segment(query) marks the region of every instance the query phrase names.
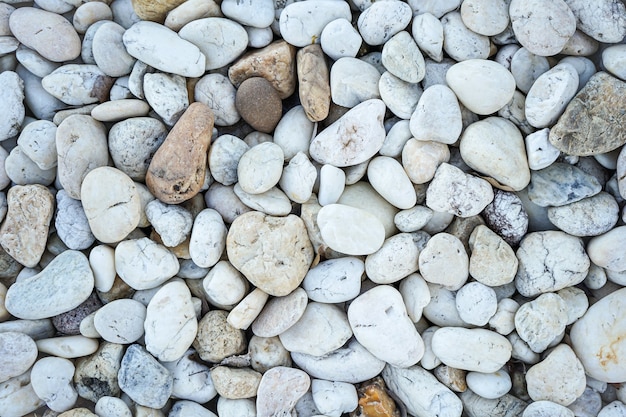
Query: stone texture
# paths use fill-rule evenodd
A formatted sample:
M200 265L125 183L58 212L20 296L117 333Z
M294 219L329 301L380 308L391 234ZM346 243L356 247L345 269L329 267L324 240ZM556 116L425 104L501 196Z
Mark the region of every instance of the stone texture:
M175 255L164 246L159 244L152 240L146 237L138 239L130 239L122 241L116 246L115 253L115 269L119 277L134 290L142 290L155 288L174 276L179 271L179 263Z
M198 324L198 332L194 341L193 346L202 360L209 362L218 363L229 356L241 354L245 351L246 345L245 333L241 329L236 329L230 325L227 321L228 312L221 310L212 310L206 314Z
M299 97L308 119L314 122L324 120L328 115L330 107L331 98L329 75L329 71L321 47L317 44L313 44L304 47L299 50L296 57L297 63L297 75L299 83L298 90Z
M95 403L101 398L105 396L119 396L120 390L118 383L118 373L124 353L124 345L102 342L97 352L90 356L79 359L76 363L76 370L74 376L74 381L78 393L81 397L86 399Z
M622 129L626 121L626 116L618 110L626 107L626 83L604 72L598 72L592 76L583 89L578 92L570 102L556 124L550 131L549 140L559 150L569 155L587 156L606 153L616 149L626 143L626 130Z
M59 190L56 195L57 207L55 221L55 228L58 236L69 249L82 250L89 248L94 243L95 238L91 231L86 215L81 202L72 198L63 190Z
M618 221L619 213L619 206L613 197L609 193L602 192L595 195L573 203L558 207L548 207L548 217L551 222L560 229L569 234L580 237L600 235L607 232L612 229Z
M75 403L78 396L72 383L72 379L75 371L74 365L70 360L56 357L44 357L37 361L31 371L31 383L34 391L42 400L46 401L46 405L53 411L60 412L70 409Z
M557 207L576 202L588 197L594 196L600 192L602 188L598 180L593 176L572 165L565 163L554 163L546 168L531 173L531 180L528 190L528 196L532 203L542 207L551 206Z
M252 332L259 337L274 337L279 335L291 327L301 318L305 311L308 299L305 290L301 288L297 288L288 295L273 298L268 302L252 324Z
M0 120L0 141L10 138L18 134L23 123L25 114L25 110L23 102L24 98L24 83L17 73L10 71L5 71L0 74L0 99L2 100L4 110Z
M60 333L68 335L76 335L80 334L80 325L83 319L101 307L102 303L98 298L96 294L92 293L87 299L77 307L65 313L52 317L52 322L54 326Z
M294 4L287 4L280 14L279 21L279 25L280 35L290 44L299 47L304 47L308 45L313 44L320 38L322 31L327 24L339 18L350 20L351 16L350 9L347 4L339 3L335 3L325 0L321 2Z
M217 366L211 370L211 378L219 395L224 398L231 399L238 399L251 398L256 396L259 384L262 377L260 373L248 368L235 368L224 366Z
M472 277L483 284L490 286L499 286L512 282L518 269L518 261L513 250L501 237L484 225L480 225L474 228L469 240L469 246L471 250L471 255L469 261L469 272Z
M255 129L262 132L268 133L272 132L278 123L282 115L282 103L278 91L273 88L271 83L262 77L251 77L242 82L237 91L235 102L237 110L243 119Z
M109 97L109 92L114 81L114 79L108 76L96 65L84 64L67 64L58 68L51 73L42 78L42 87L50 94L64 103L71 105L78 106L106 101Z
M567 324L568 320L567 306L563 298L554 293L544 293L532 301L522 304L515 314L515 328L519 336L528 346L534 353L541 353L563 333Z
M289 415L295 406L297 401L306 393L310 386L310 378L305 372L295 368L279 367L275 367L266 372L261 379L257 393L256 407L257 409L257 417L270 417L280 415Z
M330 204L321 208L317 216L317 223L323 240L332 250L349 255L368 255L380 249L384 242L385 236L385 230L383 224L372 214L365 210L343 204Z
M592 4L588 3L583 0L565 0L565 2L572 11L576 19L577 28L586 34L598 41L605 43L618 43L623 40L626 35L626 6L622 5L618 1L606 0L599 1Z
M135 342L143 336L144 332L144 322L146 318L146 307L140 302L133 299L118 299L109 302L99 309L95 314L93 318L93 324L95 329L102 338L109 342L123 344L130 344Z
M146 182L152 194L164 203L175 204L185 201L196 195L204 184L207 161L207 150L210 144L213 127L213 115L211 110L204 104L197 102L191 104L172 129L153 157L146 175Z
M168 370L164 367L141 346L137 344L133 344L127 350L122 359L120 369L118 375L119 387L124 392L134 401L139 404L148 407L158 409L164 407L172 392L173 379Z
M30 367L34 364L37 357L37 347L32 339L26 334L15 332L4 332L0 334L0 381L4 382L12 378L20 375L28 371Z

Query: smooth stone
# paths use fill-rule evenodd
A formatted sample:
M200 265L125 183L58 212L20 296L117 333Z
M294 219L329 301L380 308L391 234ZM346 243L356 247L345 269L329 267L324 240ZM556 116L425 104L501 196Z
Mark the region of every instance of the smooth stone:
M34 340L51 337L57 332L50 319L24 320L17 320L13 320L0 322L0 333L7 332L14 332L23 333L29 336Z
M179 264L176 256L165 247L147 238L126 240L118 244L115 250L115 265L116 271L120 278L135 290L151 289L160 285L175 275L179 269Z
M461 103L471 111L479 115L488 115L497 111L512 100L515 89L515 80L511 73L498 63L482 59L470 59L453 65L447 72L445 76L448 85L454 92Z
M118 375L119 385L120 389L128 395L132 400L141 405L153 408L162 408L166 403L172 392L173 379L168 370L164 367L142 347L137 344L133 344L127 350L123 357Z
M199 77L203 75L206 69L206 58L199 48L192 43L181 38L173 31L155 22L143 21L134 24L123 34L123 42L129 55L161 71L188 77Z
M228 78L224 75L217 73L212 73L204 76L197 82L194 88L194 99L205 104L214 112L216 126L229 126L233 125L239 121L241 117L235 105L236 90Z
M95 238L91 231L85 212L80 201L72 199L63 189L56 193L57 207L55 221L55 227L57 234L69 249L82 250L89 248L94 243Z
M146 184L153 195L163 202L169 204L176 204L190 199L199 193L204 183L207 165L207 151L209 147L212 134L214 117L212 111L205 105L195 101L186 110L170 131L165 140L155 153L150 163L146 177Z
M11 180L8 176L5 169L6 158L9 156L9 152L4 149L4 148L0 146L0 187L4 189L11 184ZM4 205L6 209L6 202ZM6 194L5 197L6 199Z
M272 298L265 306L252 324L252 332L259 337L274 337L283 333L299 321L304 313L307 306L307 294L303 288L296 288L293 292L284 296Z
M21 44L16 51L15 55L18 62L31 73L37 77L42 78L50 73L60 66L60 63L54 63L43 57L35 51Z
M489 328L505 336L508 335L515 330L515 326L514 317L519 305L517 302L509 298L501 298L498 302L496 313L488 320Z
M455 94L451 89L444 85L433 85L425 90L420 98L414 113L412 114L410 122L410 128L414 138L423 141L433 141L446 144L453 144L459 139L462 129L462 123L461 110Z
M178 31L178 35L183 39L197 46L206 58L206 71L224 67L234 61L241 53L245 51L248 43L248 37L247 33L243 27L235 21L224 18L216 17L210 17L189 22ZM223 3L222 9L223 11L225 6Z
M105 417L132 417L132 414L130 410L128 405L121 399L116 397L111 397L107 396L99 399L95 406L94 410L98 416Z
M39 351L53 356L70 359L88 356L94 353L98 350L99 344L98 340L79 335L72 336L63 336L36 340L37 347Z
M424 78L425 72L425 64L424 59L417 45L411 35L406 31L401 31L393 36L384 44L382 52L382 63L388 71L405 82L412 83L418 83Z
M556 417L573 417L575 416L574 412L567 408L562 405L555 403L551 401L543 400L539 400L541 401L536 401L528 405L521 416L526 417L540 417L548 415Z
M278 337L259 337L255 335L250 338L248 345L248 352L250 356L250 364L253 369L258 372L263 373L272 368L278 366L291 366L292 362L291 359L290 352L285 349Z
M193 346L202 360L215 363L219 363L227 357L240 354L244 352L246 348L246 340L244 331L231 326L227 321L228 312L221 310L212 310L203 317L198 324L198 331Z
M34 364L37 358L37 346L31 337L25 334L16 332L9 331L0 333L0 352L2 353L0 361L1 366L0 377L0 381L4 382L23 374Z
M428 224L432 218L434 212L430 209L422 205L418 205L410 209L398 212L394 218L394 222L399 231L408 233L418 231Z
M549 166L541 170L532 172L530 184L528 188L528 196L533 203L542 207L551 206L557 207L576 202L588 197L598 194L601 190L601 186L598 180L593 176L588 174L576 167L565 163L554 163Z
M235 136L228 134L219 136L215 141L213 141L209 150L208 163L211 174L215 181L227 186L235 184L238 179L237 168L242 155L246 153L250 148L244 141Z
M498 286L507 284L513 281L518 270L518 261L511 247L505 240L486 226L480 225L475 228L470 236L469 245L471 252L469 263L469 274L480 283L491 286Z
M304 106L298 105L290 109L281 119L276 127L273 137L273 141L280 146L283 150L285 161L291 161L300 151L308 157L308 150L310 141L314 133L315 125L308 119Z
M419 270L425 280L431 283L441 285L451 290L458 290L466 281L468 277L468 271L469 259L461 241L456 237L447 233L438 233L429 240L419 254Z
M337 303L351 300L358 295L361 287L361 277L365 270L364 262L359 259L354 257L343 257L345 258L331 259L322 262L310 269L302 283L302 287L311 300L324 303Z
M223 217L225 224L230 224L241 214L252 211L249 207L242 203L240 199L235 195L233 186L225 186L217 182L214 182L205 193L205 200L207 207L215 210Z
M227 237L227 248L228 256L233 265L245 275L249 281L267 293L274 296L283 296L288 294L300 284L304 277L313 258L313 249L307 234L304 222L299 218L293 215L282 217L267 216L259 212L250 212L237 217L230 227Z
M403 168L401 164L391 157L379 156L372 159L368 165L368 178L373 188L384 198L391 204L400 209L409 209L416 205L417 198L410 180Z
M42 87L50 94L64 103L71 105L78 106L106 101L114 79L106 75L100 68L95 65L87 64L66 64L54 70L54 71L42 78Z
M308 119L315 122L323 120L328 116L331 99L331 95L328 66L327 67L325 56L320 46L316 44L312 44L299 49L296 56L297 76L299 82L298 93L300 100Z
M485 60L489 55L490 51L490 43L488 37L475 32L471 30L464 24L461 13L454 11L445 15L441 19L443 30L443 50L453 59L460 62L468 60L477 59Z
M246 30L248 37L248 46L254 48L262 48L268 46L273 40L274 35L271 27L258 28L250 26L245 26L244 29Z
M52 318L52 322L57 331L66 335L78 335L80 332L80 325L84 318L93 313L101 307L102 307L102 303L98 298L96 293L92 293L89 298L74 309L59 315ZM94 275L94 282L95 280L95 273Z
M402 150L402 164L410 179L415 184L424 184L432 180L439 166L450 159L450 152L447 145L439 142L429 141L422 141L411 137L405 144Z
M363 38L364 42L370 45L381 45L386 43L396 34L408 26L412 16L412 11L408 4L400 2L393 2L389 3L381 3L377 5L374 3L360 14L357 23L358 30Z
M280 340L284 347L289 351L315 356L323 356L341 347L352 337L353 333L346 314L336 306L329 304L310 302L305 309L305 311L297 322L279 335ZM323 339L318 338L320 334L324 335Z
M298 369L285 367L275 367L264 373L261 379L257 393L256 405L257 411L257 417L269 417L277 415L290 415L295 406L296 402L308 391L311 382L309 376L303 371Z
M419 84L413 84L403 81L387 71L381 75L378 83L378 87L381 98L390 110L397 116L404 119L410 119L417 106L422 90Z
M177 281L164 285L153 297L147 307L144 325L146 348L156 358L161 361L167 362L180 359L191 345L195 338L198 326L189 290L183 282Z
M196 353L193 349L188 349L181 358L176 361L162 363L170 372L173 378L172 396L186 400L194 401L201 404L205 403L216 397L217 393L210 375L210 368L206 365L198 362L194 360Z
M111 77L118 77L130 74L136 59L127 53L123 41L123 37L125 30L122 26L114 22L108 22L100 26L94 35L92 42L92 52L96 65L107 75Z
M586 385L585 370L581 362L577 357L573 350L568 345L560 344L546 356L544 360L533 366L526 372L526 377L528 393L532 400L536 401L547 400L565 406L572 404L575 400L583 394ZM553 388L558 386L558 390Z
M341 57L331 66L330 75L330 86L332 101L336 104L340 106L352 108L368 100L381 98L378 85L381 74L374 66L360 59L349 57Z
M536 55L549 56L559 53L576 30L576 18L564 0L552 0L547 2L533 1L528 2L517 0L512 0L509 9L509 13L513 30L520 44Z
M327 0L321 0L313 3L291 4L286 5L280 14L279 21L280 34L284 40L297 47L304 47L313 43L320 37L325 26L334 20L341 18L351 21L351 15L350 9L347 4L337 3Z
M211 267L218 262L225 249L227 230L220 214L216 211L212 209L205 209L196 215L191 232L189 246L190 255L195 264L201 267Z
M535 82L539 77L550 69L550 64L547 58L543 56L534 54L527 49L522 47L515 53L511 59L510 66L510 70L515 79L518 89L527 95ZM541 95L542 91L537 89Z
M354 107L316 136L311 143L309 151L312 158L322 164L329 164L339 167L344 167L356 165L369 159L379 150L385 140L385 132L382 122L386 107L382 101L377 99L372 99L359 104Z
M79 3L72 17L72 23L74 27L79 34L84 34L90 26L99 21L111 21L113 17L112 11L107 3L81 4ZM121 42L121 35L120 40Z
M404 405L407 411L413 415L417 415L427 417L433 417L437 416L446 417L460 417L463 410L461 400L447 387L437 380L434 376L419 365L406 368L402 368L386 365L383 371L382 376L390 391L393 392Z
M143 101L134 99L120 99L103 103L95 107L91 112L91 116L98 121L107 122L116 122L130 118L145 116L147 116L150 108L148 104Z
M57 412L61 412L69 410L76 402L78 395L72 384L72 380L75 369L74 365L70 360L61 358L51 357L45 357L36 362L31 371L31 384L34 391L46 404L50 409Z
M222 397L219 397L217 404L217 412L220 417L256 417L256 408L255 401L251 399L239 399L233 400Z
M278 184L283 170L284 154L280 146L272 142L264 142L253 147L248 150L240 157L237 169L238 184L244 192L251 194L260 194L269 190L273 187Z
M431 13L426 12L413 17L413 22L411 28L412 35L419 48L433 60L439 62L443 59L443 47L444 39L443 26L440 20Z
M320 41L321 47L325 54L335 61L343 57L356 57L357 54L362 44L362 40L361 36L358 32L352 25L350 21L344 18L338 18L325 25L320 36Z
M589 307L589 300L588 300L585 292L579 288L575 287L568 287L558 291L557 294L563 298L567 305L568 309L568 325L572 324L582 317Z
M3 416L12 417L20 417L32 413L41 407L45 406L45 402L39 398L33 389L30 379L30 373L26 372L3 383L2 385L3 389L0 398L0 411Z
M151 160L154 154L163 142L168 134L166 126L160 121L151 117L131 117L114 124L110 129L108 136L108 146L110 154L116 168L122 171L135 181L144 181ZM114 101L101 104L116 103Z
M129 344L133 343L143 336L144 332L144 322L146 318L146 309L144 305L137 301L129 299L118 299L106 304L97 311L94 317L94 324L95 328L104 340L112 343Z
M617 77L623 80L626 80L626 48L622 45L614 45L607 48L602 51L602 63L604 67L608 72Z
M390 237L397 232L394 222L394 217L399 210L389 203L376 192L370 184L362 181L359 181L351 185L345 187L344 191L338 201L338 204L345 205L363 210L375 216L382 224L385 231L385 238Z
M619 208L617 203L613 197L607 193L602 192L595 195L573 203L558 207L548 207L548 217L553 224L570 235L583 237L588 236L597 236L607 232L612 229L618 221L619 213Z
M227 321L231 326L237 329L247 330L253 322L258 317L269 297L268 294L257 288L256 288L241 300L228 314Z
M331 204L325 206L319 211L317 221L322 237L328 246L334 250L349 255L367 255L375 252L382 247L385 236L385 230L383 225L375 216L364 210L342 204Z
M217 392L221 397L229 399L242 399L255 397L257 392L262 375L254 370L247 368L233 368L225 366L217 366L211 370L211 378Z
M221 5L221 9L225 16L244 25L248 25L254 27L263 28L267 27L274 22L275 12L275 7L273 1L269 0L263 0L255 2L251 1L243 2L235 0L224 0Z
M25 111L24 102L24 82L17 73L10 71L4 71L0 76L0 98L4 104L4 109L2 117L0 119L0 142L17 135L24 121Z
M40 184L46 186L54 182L56 171L54 168L46 170L42 170L29 158L24 154L19 146L15 146L7 157L4 164L4 170L13 183L19 185Z
M144 75L143 90L146 99L152 108L161 118L166 125L173 126L180 118L185 111L189 106L189 101L187 88L185 78L179 75L174 74L154 73L148 73Z
M213 305L223 308L231 308L242 300L248 291L248 281L227 261L222 260L216 263L203 280L202 287L207 300Z
M616 400L603 407L599 413L598 412L598 417L620 417L626 414L626 405L618 400Z
M385 240L381 248L377 251L367 256L365 262L365 270L369 279L378 284L390 284L398 281L418 270L418 258L420 250L414 242L412 235L407 233L400 233Z
M559 150L569 155L587 156L606 153L616 149L626 143L626 135L621 128L623 124L623 115L616 110L624 107L626 83L604 72L598 72L592 76L582 89L574 96L557 122L550 130L549 140Z
M562 298L554 293L544 293L532 301L522 304L515 314L515 327L518 335L528 346L533 352L540 353L544 351L558 336L562 334L568 321L567 306Z
M45 58L55 62L69 61L78 57L80 53L80 40L77 33L69 22L61 16L54 13L29 7L24 7L16 10L9 16L9 25L12 33L21 43L30 48L35 50Z
M499 370L499 371L492 373L469 372L466 376L467 385L470 390L484 398L491 399L496 399L501 397L509 392L512 386L511 378L507 372L503 370Z
M497 311L497 300L495 291L490 287L479 282L472 282L464 285L457 291L456 300L456 307L462 320L469 324L477 326L485 326Z
M391 286L381 285L369 290L353 300L348 309L348 319L356 339L369 351L378 358L394 366L403 367L412 366L420 360L424 353L424 343L407 314L401 293Z
M587 252L593 264L611 271L622 271L626 270L626 260L617 249L621 246L621 242L626 238L626 227L619 226L599 236L592 238L587 245Z
M560 151L549 142L549 129L545 128L532 133L526 136L525 140L526 152L528 160L528 165L531 170L540 170L546 168L556 161L560 155Z
M51 121L59 109L64 109L67 105L50 94L41 86L41 78L37 77L21 66L17 66L16 71L24 83L24 103L32 112L37 119L49 120Z
M470 390L467 390L459 395L465 411L469 417L478 417L487 414L491 414L503 417L511 415L517 415L521 416L527 405L526 402L510 394L506 394L498 399L492 400L481 397Z
M359 399L356 388L351 384L340 382L333 382L314 378L311 382L311 389L312 395L316 408L325 415L331 417L339 417L345 412L351 412L357 408Z
M315 183L317 179L317 171L315 167L309 160L305 153L299 151L289 162L289 163L283 170L279 183L280 187L291 201L298 203L304 203L310 199L312 194Z
M228 77L235 87L239 88L243 81L252 77L262 77L269 81L273 88L277 91L281 100L291 96L295 91L296 86L295 63L296 49L292 44L288 43L284 40L280 40L272 43L266 47L256 51L251 51L243 56L228 68Z
M626 35L626 8L618 3L606 0L600 1L592 5L580 0L566 0L565 2L572 11L576 19L577 28L586 34L601 42L608 43L619 43Z
M431 299L428 284L418 272L410 275L401 281L399 286L399 290L403 298L409 318L415 323L419 322L422 316L423 310L429 303Z
M495 332L484 329L467 329L459 327L443 327L435 332L432 339L432 349L436 356L445 364L452 367L469 371L488 373L498 371L511 357L512 346L505 337ZM490 346L486 351L483 346Z
M114 249L105 245L99 245L91 249L89 257L90 265L94 275L96 289L105 292L110 290L113 285L116 274L114 262Z
M9 287L5 301L5 307L12 315L18 318L32 320L51 317L72 310L88 298L94 287L93 275L86 257L80 252L67 250L56 257L38 274L18 281Z
M542 128L552 126L564 112L566 107L577 92L579 80L577 70L571 65L566 63L562 63L540 75L535 81L528 92L525 103L525 112L527 120L531 125L537 128Z
M268 80L262 77L250 77L242 82L237 91L235 98L235 105L236 109L243 119L253 128L258 131L265 133L270 133L274 130L281 118L282 112L282 103L280 99L279 93Z
M463 22L468 28L474 32L487 36L493 36L501 33L506 29L509 22L509 17L507 4L496 0L471 0L462 2L460 11Z

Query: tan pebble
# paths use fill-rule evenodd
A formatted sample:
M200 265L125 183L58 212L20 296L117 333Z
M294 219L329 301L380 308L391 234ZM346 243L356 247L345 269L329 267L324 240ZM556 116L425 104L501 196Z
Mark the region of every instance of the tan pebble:
M260 77L254 77L246 80L241 84L236 94L235 105L242 118L251 126L255 129L262 132L268 133L272 132L280 120L282 115L282 102L277 91L272 87L271 83L264 78Z
M143 20L148 20L161 23L165 20L166 14L186 1L184 0L132 0L131 3L136 14Z
M297 54L297 73L299 84L299 97L308 119L314 122L324 120L328 115L330 107L331 98L329 73L325 58L321 48L319 44L313 44L300 49Z

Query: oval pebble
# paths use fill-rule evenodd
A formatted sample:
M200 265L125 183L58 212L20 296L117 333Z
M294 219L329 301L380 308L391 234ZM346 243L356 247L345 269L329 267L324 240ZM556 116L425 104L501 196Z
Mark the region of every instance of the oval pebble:
M300 288L296 288L293 292L285 296L272 298L264 307L259 315L252 324L252 330L255 335L259 337L272 337L277 336L293 326L303 315L307 305L307 295L304 289Z
M416 205L417 198L411 182L401 164L391 157L379 156L372 159L368 165L367 173L370 183L377 192L391 204L400 209L408 209Z
M408 26L412 16L412 11L408 4L401 2L394 2L373 4L360 14L357 24L360 33L363 38L364 42L370 45L381 45L387 42L393 36Z
M88 356L96 352L99 346L98 340L79 335L75 335L73 336L66 336L40 339L36 341L37 347L40 352L46 353L55 356L68 359L77 358Z
M355 257L344 257L342 258L325 260L309 270L302 283L302 287L306 292L308 297L314 301L326 303L337 303L347 301L356 297L359 293L361 286L361 277L365 269L364 262Z
M280 146L272 142L264 142L253 147L248 150L241 156L237 168L238 184L244 192L251 194L260 194L269 190L277 184L280 179L283 170L284 154Z
M142 238L138 239L125 240L119 243L115 249L115 265L116 271L120 278L135 290L141 290L155 288L175 275L179 269L179 264L176 256L165 247L147 238Z
M4 382L12 378L20 375L27 371L35 362L37 358L37 346L31 337L23 333L9 331L0 333L0 381Z
M334 250L349 255L366 255L376 252L383 244L385 237L385 230L383 225L375 216L364 210L342 204L330 204L323 207L318 213L317 222L322 237L328 246Z
M528 92L525 103L525 112L528 122L533 126L537 128L542 128L552 126L565 110L567 105L577 92L579 79L576 69L571 65L566 63L562 63L545 72L538 77Z
M94 317L94 326L103 339L111 343L126 344L130 344L138 340L144 333L144 322L146 318L146 307L138 301L127 299L118 299L106 304L97 311Z
M280 34L284 40L297 47L303 47L315 42L320 36L325 26L332 21L341 18L351 21L351 14L349 4L342 2L337 2L330 0L320 0L312 3L304 2L297 2L286 5L280 14L279 22Z
M466 376L467 387L477 394L484 398L491 399L499 398L509 392L512 387L512 383L510 375L505 370L499 370L499 371L492 373L469 372Z

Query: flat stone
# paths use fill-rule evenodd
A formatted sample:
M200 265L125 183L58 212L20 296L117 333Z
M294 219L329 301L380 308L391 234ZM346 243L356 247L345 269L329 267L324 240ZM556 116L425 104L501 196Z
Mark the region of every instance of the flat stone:
M245 51L248 44L248 36L243 26L232 20L218 17L208 17L210 18L199 19L188 23L177 32L179 36L197 46L206 58L206 71L224 67L232 62ZM224 3L221 9L228 8Z
M13 148L5 160L4 167L6 174L15 184L19 185L40 184L46 186L52 183L56 174L54 169L42 170L31 160L24 154L19 146Z
M311 157L320 163L333 165L337 167L343 167L356 165L369 159L379 150L385 140L385 132L382 123L386 107L382 101L377 99L371 99L357 105L350 110L339 119L316 136L311 143L309 150Z
M175 361L162 363L170 372L173 378L173 383L172 396L186 400L194 401L200 404L206 403L214 398L217 394L210 373L210 369L206 364L200 363L195 360L196 356L195 350L189 348L180 359Z
M187 200L198 194L204 183L207 161L207 150L210 144L214 119L212 111L204 104L195 102L191 104L171 130L163 143L154 154L146 175L146 183L152 194L164 203L176 204Z
M616 149L626 143L626 132L622 129L624 116L616 110L625 106L626 94L626 83L604 72L598 72L592 76L583 89L578 92L570 102L556 124L550 131L549 141L559 150L569 155L587 156L606 153Z
M145 98L152 108L161 118L166 125L173 126L180 118L185 111L189 106L189 98L185 78L176 74L152 73L146 73L143 79L143 91Z
M195 339L193 345L201 359L209 362L218 363L227 357L240 354L244 352L246 348L246 340L244 331L231 326L227 321L228 312L221 310L212 310L206 314L198 324L198 331Z
M489 56L490 46L488 37L475 32L466 27L460 13L456 11L452 11L441 18L443 30L443 49L451 58L459 62L474 59L479 59L484 60Z
M41 185L12 186L7 193L7 212L5 220L0 228L0 246L16 261L27 267L35 267L39 262L44 252L50 224L54 211L54 197L47 188Z
M557 207L576 202L588 197L594 196L600 192L602 187L597 179L593 176L588 174L576 167L565 163L554 163L549 166L541 170L532 172L530 184L528 188L528 196L533 203L542 207L551 206Z
M381 248L377 251L367 256L365 262L365 270L369 279L374 282L380 284L390 284L399 281L414 272L418 270L418 258L420 250L415 243L411 234L405 233L399 233L385 240Z
M70 23L60 15L31 7L24 7L16 10L9 16L9 25L12 33L21 43L30 48L35 50L45 58L55 62L60 62L73 60L79 56L81 43L78 35Z
M592 5L580 0L565 0L565 2L572 11L576 19L577 28L586 34L601 42L608 43L619 43L626 35L626 7L614 2L607 0L601 1Z
M332 204L322 207L318 214L317 221L323 239L330 248L347 255L365 255L376 252L383 244L385 236L384 226L375 216L361 209L343 204Z
M455 94L451 89L444 85L433 85L425 90L420 98L414 113L411 115L410 128L414 138L423 141L433 141L448 144L453 144L459 139L462 129L462 121L461 110Z
M308 299L305 290L301 288L296 288L293 292L284 296L272 298L265 306L252 324L252 332L259 337L274 337L283 333L297 322L301 318L305 311Z
M257 393L256 407L258 417L269 417L277 415L289 415L295 406L296 402L307 392L310 386L310 378L305 372L295 368L279 367L275 367L266 372L261 379Z
M173 379L168 370L164 367L142 347L136 344L132 344L127 350L123 357L118 375L120 389L124 392L134 401L144 406L154 408L160 408L164 407L172 391Z
M297 64L297 76L299 81L298 92L300 100L307 116L311 121L315 122L323 120L328 116L331 99L331 93L329 77L329 72L324 55L321 48L318 44L312 44L304 47L299 50L296 56Z
M372 45L381 45L386 43L393 36L408 26L412 16L412 12L410 6L405 3L381 3L377 5L373 4L363 11L359 17L357 22L357 26L365 43Z
M36 362L31 371L31 383L34 391L41 399L45 401L47 406L53 411L60 412L70 409L76 402L78 395L73 386L72 380L75 370L74 364L70 360L56 357L45 357Z
M548 207L548 217L552 223L560 229L569 234L582 237L589 236L597 236L607 232L612 229L618 221L619 213L619 208L617 203L613 197L607 193L602 192L595 195L573 203L558 207Z
M313 43L321 36L322 31L327 24L336 19L341 18L351 20L351 14L350 9L347 4L336 3L326 0L322 0L322 2L296 4L290 4L286 5L280 15L279 22L280 34L289 44L299 47L304 47Z
M141 290L154 288L160 285L175 275L179 269L179 264L176 256L165 247L147 238L125 240L117 245L115 252L115 266L117 274L131 287L136 290Z
M72 310L86 300L94 289L93 275L86 257L78 251L67 250L56 257L38 274L18 281L9 287L5 301L5 307L15 317L32 320L51 317Z
M4 71L0 76L0 96L7 109L0 119L0 141L10 138L18 134L24 120L25 113L24 102L24 83L17 73L10 71Z
M144 116L147 116L150 109L150 106L144 101L136 99L129 99L127 98L114 100L112 96L112 101L102 103L93 108L91 112L91 116L98 121L107 122L115 122L129 118Z
M78 106L106 101L114 79L108 76L95 65L85 64L67 64L58 68L42 79L42 87L50 94L66 104Z
M72 336L64 336L41 339L37 340L37 347L39 351L57 357L71 359L84 357L93 354L98 350L99 344L98 340L79 335Z
M118 373L124 353L124 345L102 342L97 352L90 356L79 359L76 363L76 370L74 376L74 382L76 385L76 389L80 396L95 403L103 396L119 396L120 390L118 383Z
M1 365L0 377L0 381L4 382L14 377L21 375L30 369L37 359L37 346L33 340L28 335L21 333L8 331L0 333L0 352L2 353L0 361Z
M359 104L368 100L381 98L378 86L381 75L377 68L371 64L360 59L349 57L344 57L339 59L331 66L330 77L330 84L332 101L336 104L340 106L352 108Z
M127 344L133 343L143 336L144 332L144 322L146 318L146 307L140 302L130 299L117 299L106 304L97 311L94 317L94 327L104 340L112 343Z
M221 215L216 211L212 209L205 209L196 215L191 232L189 246L190 255L195 264L202 267L211 267L217 263L225 250L227 230Z

